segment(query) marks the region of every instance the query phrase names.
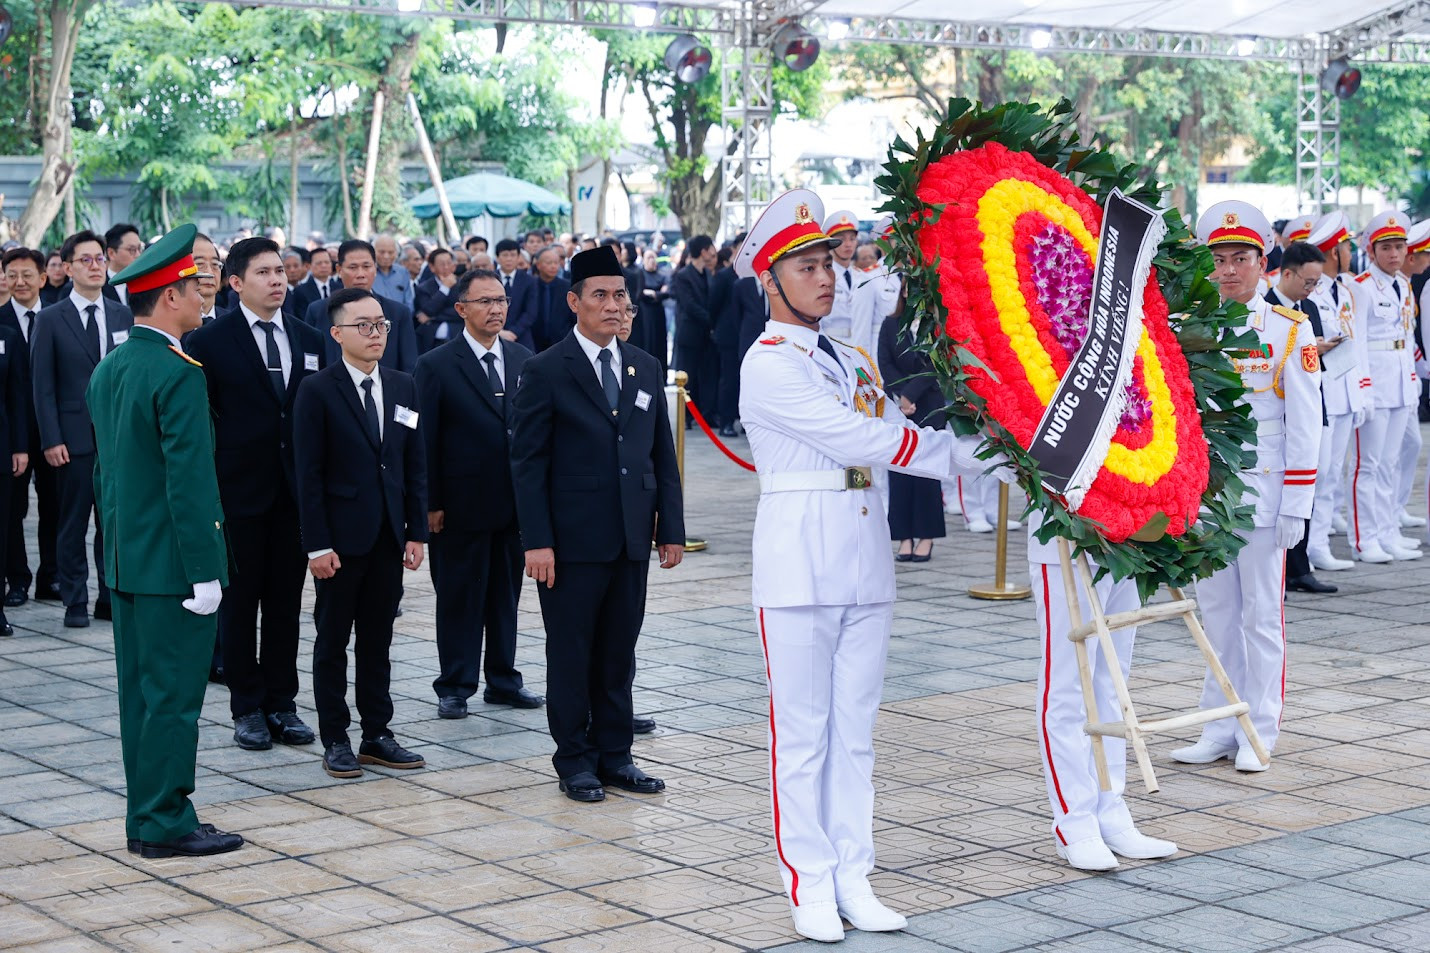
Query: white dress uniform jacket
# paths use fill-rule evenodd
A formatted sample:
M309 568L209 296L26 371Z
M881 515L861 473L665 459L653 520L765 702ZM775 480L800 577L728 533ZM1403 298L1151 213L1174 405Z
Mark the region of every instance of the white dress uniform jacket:
M1413 348L1414 302L1409 280L1401 276L1391 276L1373 266L1354 279L1356 288L1367 293L1368 301L1364 316L1367 324L1364 336L1366 344L1374 405L1378 408L1413 407L1419 402L1418 380L1413 363Z
M883 323L897 307L902 283L901 277L880 265L870 272L853 272L854 289L852 307L852 325L848 342L865 349L871 354L878 354L878 336Z
M860 281L861 273L851 267L846 268L836 260L832 263L835 281L834 291L835 299L830 313L821 320L821 331L827 336L842 341L849 341L853 330L855 291Z

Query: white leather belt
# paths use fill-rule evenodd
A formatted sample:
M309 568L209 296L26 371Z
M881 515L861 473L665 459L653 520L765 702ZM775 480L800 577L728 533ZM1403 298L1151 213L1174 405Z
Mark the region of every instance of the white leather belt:
M1257 432L1258 438L1281 435L1285 433L1284 421L1281 419L1268 419L1264 420L1257 420Z
M762 493L771 493L801 491L831 491L864 490L873 487L870 467L850 467L837 470L803 471L793 471L759 474Z
M1366 346L1369 351L1394 351L1406 349L1406 343L1404 339L1394 339L1390 340L1368 341Z

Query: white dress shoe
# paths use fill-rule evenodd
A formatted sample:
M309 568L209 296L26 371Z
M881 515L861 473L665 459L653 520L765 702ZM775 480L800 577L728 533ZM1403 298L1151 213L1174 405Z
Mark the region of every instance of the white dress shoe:
M994 527L991 523L984 519L976 518L969 521L967 525L968 531L972 533L984 534L993 532Z
M1202 764L1211 763L1224 759L1230 759L1236 756L1239 747L1233 742L1219 743L1203 739L1192 745L1170 751L1170 757L1175 761L1191 764Z
M857 930L868 932L887 932L901 930L907 928L907 919L889 908L871 894L853 898L847 898L837 903L838 913Z
M1010 519L1006 521L1006 526L1009 531L1013 531L1022 529L1024 524L1020 521L1015 519Z
M1346 535L1348 528L1348 524L1346 518L1340 514L1336 514L1332 519L1332 533L1335 535Z
M1252 748L1248 745L1239 748L1236 755L1235 762L1236 769L1241 772L1261 772L1268 769L1269 764L1262 764Z
M1393 560L1404 561L1419 559L1424 555L1419 549L1403 548L1395 545L1391 545L1383 548L1386 553L1391 556Z
M1399 519L1399 525L1403 528L1416 528L1425 527L1427 523L1426 519L1417 516L1413 516L1406 511L1402 510Z
M1352 561L1336 558L1330 552L1308 552L1308 557L1311 564L1315 569L1325 571L1340 571L1352 569L1354 565Z
M1178 849L1175 843L1144 835L1134 828L1111 835L1103 834L1103 841L1114 854L1129 859L1154 859L1172 856Z
M1393 561L1394 557L1375 543L1365 545L1359 552L1353 552L1353 557L1361 562L1368 563L1387 563Z
M1412 549L1420 549L1423 543L1418 539L1401 535L1392 541L1393 545L1401 548Z
M812 940L829 943L842 941L845 935L839 912L835 903L831 901L825 901L790 907L796 931L800 935Z
M1060 842L1054 843L1057 854L1075 868L1090 871L1103 871L1116 869L1120 864L1112 852L1100 837L1091 837L1065 845Z

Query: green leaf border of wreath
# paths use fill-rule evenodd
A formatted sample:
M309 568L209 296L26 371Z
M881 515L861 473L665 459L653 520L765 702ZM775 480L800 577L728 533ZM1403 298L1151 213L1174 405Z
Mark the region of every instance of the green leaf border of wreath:
M915 346L930 357L948 404L945 409L955 430L983 435L985 458L1000 450L1011 458L1029 498L1029 510L1044 514L1040 541L1064 537L1116 579L1135 578L1144 602L1163 585L1183 587L1229 564L1244 544L1254 508L1244 501L1243 466L1254 461L1255 428L1240 375L1233 368L1229 354L1255 348L1254 335L1232 333L1243 324L1246 308L1235 302L1224 303L1208 277L1213 267L1209 251L1198 244L1175 207L1163 213L1168 229L1154 260L1161 289L1169 307L1171 327L1187 360L1210 457L1209 479L1198 520L1184 536L1112 543L1099 534L1099 524L1069 512L1045 491L1035 462L1000 423L985 412L983 400L967 386L967 368L986 368L964 345L943 335L948 313L939 292L938 261L925 262L918 241L918 222L936 222L944 207L922 203L916 191L926 169L948 155L994 142L1029 155L1070 179L1102 206L1114 187L1152 207L1161 207L1163 191L1147 168L1117 160L1098 135L1091 144L1081 143L1073 105L1065 98L1049 109L1016 101L985 108L960 97L949 101L946 114L928 139L920 131L913 146L900 137L892 144L883 173L875 181L887 200L880 210L894 214L893 234L886 240L889 268L904 274L907 294L902 327L914 329ZM1164 515L1145 528L1153 536L1166 524Z

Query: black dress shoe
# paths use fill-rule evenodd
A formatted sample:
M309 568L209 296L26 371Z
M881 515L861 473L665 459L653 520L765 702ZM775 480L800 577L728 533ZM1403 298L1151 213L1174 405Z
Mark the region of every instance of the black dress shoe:
M93 615L95 619L100 620L112 621L112 610L110 601L96 602Z
M5 618L2 612L0 615L0 636L14 636L14 628Z
M35 593L35 599L42 601L62 601L62 597L58 585L54 583L37 586Z
M235 719L234 741L244 750L269 750L272 746L272 740L269 728L263 712L255 710Z
M440 719L462 719L468 716L467 703L465 699L455 696L445 696L439 698L437 711Z
M390 734L373 740L364 739L359 746L358 760L360 764L374 764L397 769L413 769L425 767L426 763L423 758L401 747Z
M163 858L177 856L204 856L233 851L243 846L244 840L240 835L219 831L211 825L201 825L198 829L183 837L168 841L158 842L137 841L137 850L131 847L132 851L145 858Z
M600 772L599 779L604 786L618 788L629 792L647 794L657 793L665 789L665 781L647 775L633 764L623 766L612 771Z
M654 718L642 716L633 716L632 721L632 730L634 734L647 734L653 732L657 726L656 720Z
M517 708L530 709L540 708L544 703L544 697L531 692L523 687L512 691L499 691L485 690L483 697L484 703L506 705Z
M323 768L328 775L335 778L353 778L361 776L362 770L348 742L336 742L326 746L323 758Z
M225 685L226 681L223 667L218 665L213 665L210 669L208 677L208 682L216 684Z
M28 600L28 595L26 589L16 587L10 589L7 593L4 600L4 605L9 608L19 607L25 604Z
M1304 575L1288 579L1286 583L1286 591L1291 592L1302 592L1320 594L1332 594L1338 592L1338 586L1321 582L1311 572Z
M559 788L568 798L575 801L588 803L603 801L605 797L605 792L597 778L589 772L584 772L567 778L560 779Z
M67 607L65 612L64 627L77 628L89 627L90 621L86 605L81 604Z
M736 430L733 426L720 427L719 434L721 437L734 438L739 436Z
M272 739L286 745L304 745L312 743L315 739L314 732L292 711L268 713L267 717L267 726Z

